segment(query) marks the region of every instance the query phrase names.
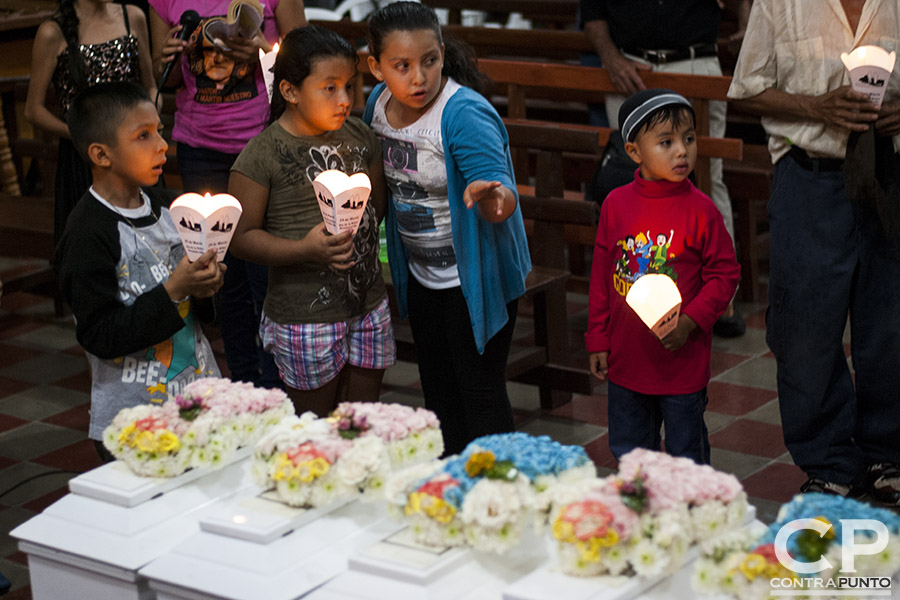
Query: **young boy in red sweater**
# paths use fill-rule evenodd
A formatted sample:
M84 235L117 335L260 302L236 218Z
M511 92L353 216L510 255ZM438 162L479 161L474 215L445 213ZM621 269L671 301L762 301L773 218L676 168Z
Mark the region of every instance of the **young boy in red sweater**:
M603 203L594 250L589 297L589 319L585 339L591 371L600 381L608 381L608 408L610 449L616 458L637 447L661 450L661 427L665 424L665 450L672 455L685 456L705 465L710 462L708 435L703 416L707 402L706 387L709 381L712 327L734 296L740 272L731 240L715 204L688 180L697 158L696 117L688 100L670 90L655 89L638 91L621 106L619 121L627 153L639 165L634 182L612 191ZM648 273L665 273L675 281L682 297L681 313L676 328L660 340L625 302L625 295L636 280Z

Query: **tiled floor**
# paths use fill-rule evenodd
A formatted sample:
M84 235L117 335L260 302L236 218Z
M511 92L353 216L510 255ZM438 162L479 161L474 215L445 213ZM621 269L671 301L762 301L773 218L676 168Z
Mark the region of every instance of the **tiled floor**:
M55 319L51 301L24 293L4 295L0 301L0 534L0 571L13 582L13 592L3 599L29 599L27 560L6 532L39 512L66 493L66 482L74 474L99 465L91 442L86 437L90 382L86 360L75 341L72 319ZM714 467L733 473L743 482L763 521L770 522L778 505L791 498L806 477L791 462L782 441L775 387L775 362L764 342L763 305L742 305L749 326L745 337L728 340L715 338L712 362L713 379L709 387L710 402L706 418L713 450L712 459ZM604 474L616 466L608 448L605 387L598 385L592 396L576 396L571 403L546 414L540 411L536 387L513 383L509 385L519 430L537 434L547 434L561 442L583 445ZM386 373L383 396L386 401L421 404L416 365L401 362ZM583 356L580 340L586 324L586 296L570 295L570 337L574 357ZM529 336L527 306L517 325L517 336ZM0 258L0 279L19 263ZM214 347L222 360L220 341L214 340Z

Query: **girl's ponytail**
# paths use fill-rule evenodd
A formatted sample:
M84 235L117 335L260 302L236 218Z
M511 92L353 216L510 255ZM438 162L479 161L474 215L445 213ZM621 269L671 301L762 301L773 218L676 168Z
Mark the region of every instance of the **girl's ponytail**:
M55 20L61 29L68 48L68 63L69 71L76 88L81 89L86 88L88 83L85 65L79 47L78 36L79 20L74 5L74 0L59 0L59 5Z
M471 88L489 100L491 92L492 83L490 78L479 70L477 64L477 57L473 48L465 42L448 37L444 39L445 53L442 74L452 78L461 85Z

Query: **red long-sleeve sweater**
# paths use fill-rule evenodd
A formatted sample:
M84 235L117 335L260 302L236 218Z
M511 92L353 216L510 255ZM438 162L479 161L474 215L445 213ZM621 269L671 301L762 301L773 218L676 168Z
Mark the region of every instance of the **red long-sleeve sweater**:
M740 272L732 242L719 212L711 200L690 182L648 181L637 170L634 182L610 192L602 207L594 250L590 287L588 328L584 338L588 353L609 351L609 380L638 393L671 395L693 393L705 387L709 382L712 326L734 296ZM698 325L682 348L673 352L665 349L658 339L625 302L625 294L636 279L646 273L665 273L674 279L682 297L681 313L690 316Z

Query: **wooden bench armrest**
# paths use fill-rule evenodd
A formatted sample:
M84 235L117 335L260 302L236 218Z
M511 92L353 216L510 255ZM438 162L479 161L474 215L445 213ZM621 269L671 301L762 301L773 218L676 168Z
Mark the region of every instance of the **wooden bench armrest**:
M583 200L572 200L561 198L544 198L521 194L519 199L524 219L540 220L545 222L581 225L594 225L598 206L594 203Z
M610 128L579 124L564 123L505 117L503 121L507 128L512 146L523 146L540 143L542 150L550 150L574 152L595 152L609 143L609 137L614 130ZM716 138L705 136L698 136L698 154L702 156L735 160L743 160L743 141L735 138ZM596 139L596 147L589 143L589 139Z

